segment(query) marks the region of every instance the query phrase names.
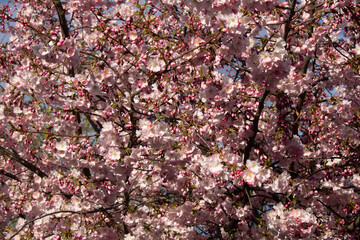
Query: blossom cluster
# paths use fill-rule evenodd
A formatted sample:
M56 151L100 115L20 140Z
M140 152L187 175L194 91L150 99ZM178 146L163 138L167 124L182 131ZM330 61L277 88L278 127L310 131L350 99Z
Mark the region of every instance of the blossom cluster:
M0 46L0 208L0 239L275 239L357 239L360 225L360 164L360 101L359 73L360 63L359 0L302 1L248 0L99 0L39 1L17 0L13 4L0 6L0 30L12 36Z

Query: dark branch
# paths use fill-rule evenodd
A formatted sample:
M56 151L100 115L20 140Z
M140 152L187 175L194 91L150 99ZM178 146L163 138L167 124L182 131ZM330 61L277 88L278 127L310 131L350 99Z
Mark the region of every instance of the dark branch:
M5 176L14 180L22 182L21 181L16 175L15 175L7 172L2 169L0 170L0 174Z
M95 122L93 121L92 120L89 114L85 114L86 117L92 127L95 131L96 132L99 134L100 134L101 130Z
M76 214L80 215L85 214L89 214L101 212L104 212L108 210L113 209L119 206L119 204L115 204L115 205L105 208L102 207L97 209L86 211L80 211L80 212L64 210L65 211L58 211L50 213L48 213L33 219L25 223L16 233L11 236L10 236L9 240L13 239L16 235L17 235L28 225L36 221L46 217L58 214L62 214L66 213L71 214Z
M65 15L66 12L62 6L61 2L58 0L54 0L53 3L57 12L62 33L63 37L64 38L68 38L70 37L70 33L69 29ZM75 76L75 72L74 67L71 67L69 70L69 75L70 77L74 77Z
M58 0L54 0L53 3L57 12L61 29L62 33L64 38L68 38L70 36L69 31L69 27L68 29L67 22L65 16L65 11L63 7L62 6L61 2Z
M291 28L291 22L293 18L293 17L295 14L295 8L297 1L298 0L293 0L292 3L290 10L289 16L288 17L285 23L285 26L283 38L286 42Z
M32 164L22 158L15 152L14 153L0 146L0 153L7 156L12 159L19 163L42 178L44 177L48 177L48 175L39 169L39 168Z
M266 98L270 92L270 90L265 90L265 91L262 97L261 97L257 111L253 121L253 129L252 127L253 132L252 136L249 139L247 143L247 145L244 152L244 164L246 164L246 162L249 158L250 157L250 153L254 144L256 136L259 131L258 126L261 115L262 112L264 107Z
M339 214L333 209L329 206L322 202L321 200L317 199L318 203L319 202L324 206L338 217L342 219L344 219L344 217L343 217Z
M354 230L360 226L360 214L358 214L358 215L354 221L350 224L347 226L347 230L350 232L354 231Z
M295 108L294 117L294 121L292 129L292 133L293 135L297 135L298 134L299 124L300 114L305 103L306 98L307 94L307 92L306 90L299 95L299 100ZM305 76L307 72L310 61L313 58L310 56L308 56L305 60L300 72L302 76ZM313 16L315 12L315 2L313 2L311 3L312 7L310 12ZM311 27L310 26L309 31L310 36L312 36L313 31L313 27Z

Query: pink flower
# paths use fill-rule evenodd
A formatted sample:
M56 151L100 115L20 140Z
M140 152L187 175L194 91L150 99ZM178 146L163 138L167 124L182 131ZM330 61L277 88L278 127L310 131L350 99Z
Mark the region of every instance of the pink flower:
M100 27L102 27L102 29L105 25L105 21L104 23L103 21L99 23Z
M220 174L223 170L223 166L221 162L221 160L219 154L213 154L212 156L208 157L203 157L203 159L201 163L202 165L206 170L207 171L216 175Z
M115 148L111 148L108 153L109 158L112 160L119 160L121 155L121 154L119 150Z
M131 40L133 41L137 39L138 35L137 36L137 32L138 31L134 30L128 33L130 34L128 35L130 40Z
M354 186L359 188L360 186L360 175L359 174L355 174L355 176L354 174L351 181Z
M219 92L217 88L214 86L209 86L207 87L206 88L204 93L206 97L206 98L212 100L210 99L214 99L214 98L218 93Z
M59 151L66 151L68 147L68 143L67 145L66 141L60 141L62 142L57 142L56 145L56 149Z
M112 122L106 122L102 124L103 128L102 129L103 132L109 132L113 131L114 128Z
M163 70L164 70L164 68L166 64L164 61L156 57L152 57L147 63L147 69L153 72L159 72Z
M285 170L271 185L272 192L273 191L277 193L286 193L289 187L290 181L289 183L290 177L290 176Z
M357 55L360 55L360 44L356 44L354 50L353 48L353 52Z
M261 172L259 171L261 171L263 167L257 162L256 161L248 160L246 163L246 167L254 173L256 174Z
M255 185L256 176L255 173L250 170L245 170L243 173L242 178L245 182L252 186L253 185Z
M286 150L289 156L293 157L296 159L300 158L304 153L304 150L305 148L300 139L298 136L294 136L294 138L288 142L287 142L286 146Z
M75 48L71 47L67 49L66 51L66 55L69 59L70 58L74 56L76 52Z

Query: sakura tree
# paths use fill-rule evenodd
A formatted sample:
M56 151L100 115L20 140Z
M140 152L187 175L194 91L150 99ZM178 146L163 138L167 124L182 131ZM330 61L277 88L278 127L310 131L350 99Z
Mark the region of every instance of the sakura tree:
M1 30L11 36L9 41L1 45L0 138L0 239L293 239L355 239L360 233L360 76L360 4L358 0L293 0L285 1L263 0L66 0L14 0L0 7Z

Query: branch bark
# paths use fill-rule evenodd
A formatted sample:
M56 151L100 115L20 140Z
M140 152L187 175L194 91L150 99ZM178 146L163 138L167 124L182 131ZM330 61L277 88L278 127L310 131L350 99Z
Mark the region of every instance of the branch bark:
M61 4L60 0L54 0L53 3L57 12L61 29L62 33L64 38L68 38L70 36L69 31L69 27L68 29L67 22L65 16L65 11Z
M68 38L70 37L70 33L69 29L65 15L66 12L63 7L60 0L54 0L53 3L57 12L59 20L59 25L60 23L61 30L63 37L64 38ZM69 76L74 77L75 75L75 71L74 67L71 67L69 70Z
M96 123L92 120L90 115L89 114L85 114L86 117L92 127L95 131L96 133L100 134L101 130L97 124L94 124Z
M24 167L38 175L38 176L42 178L44 177L48 177L48 175L39 169L39 168L27 161L22 158L15 152L14 153L0 146L0 153L7 156L17 162L24 166Z
M261 115L262 112L264 107L266 98L270 92L270 90L265 90L265 91L260 100L258 108L255 116L253 122L253 133L252 135L247 142L247 145L244 152L244 157L243 161L245 165L246 163L250 156L250 153L254 144L256 136L259 131L258 126Z
M285 41L286 43L291 27L291 22L293 18L293 17L295 14L295 8L297 1L298 0L293 0L291 6L289 15L285 23L285 27L284 31L283 38Z
M2 169L0 170L0 174L5 176L14 180L22 182L21 181L16 175L15 175L5 171Z
M294 120L292 128L292 132L293 136L298 134L299 125L300 117L301 112L306 100L307 90L306 90L299 95L299 100L295 108L294 116ZM305 60L304 64L301 69L301 75L304 76L306 75L310 61L312 58L311 56L307 56L307 57ZM312 2L311 5L312 5L311 14L312 15L314 15L315 11L315 2ZM310 36L312 35L313 31L313 27L310 27L309 32Z
M50 213L45 214L41 216L35 218L31 220L26 222L18 231L11 236L10 236L8 240L14 239L13 238L16 236L28 225L35 222L36 221L46 217L51 216L58 214L75 214L79 215L86 214L91 214L93 213L102 212L116 208L120 204L116 204L114 205L106 208L102 208L102 207L97 209L86 211L78 211L80 212L74 211L65 210L61 211L57 211Z
M360 214L358 214L358 215L354 221L347 226L347 230L350 232L352 232L356 230L356 227L357 229L360 225Z

